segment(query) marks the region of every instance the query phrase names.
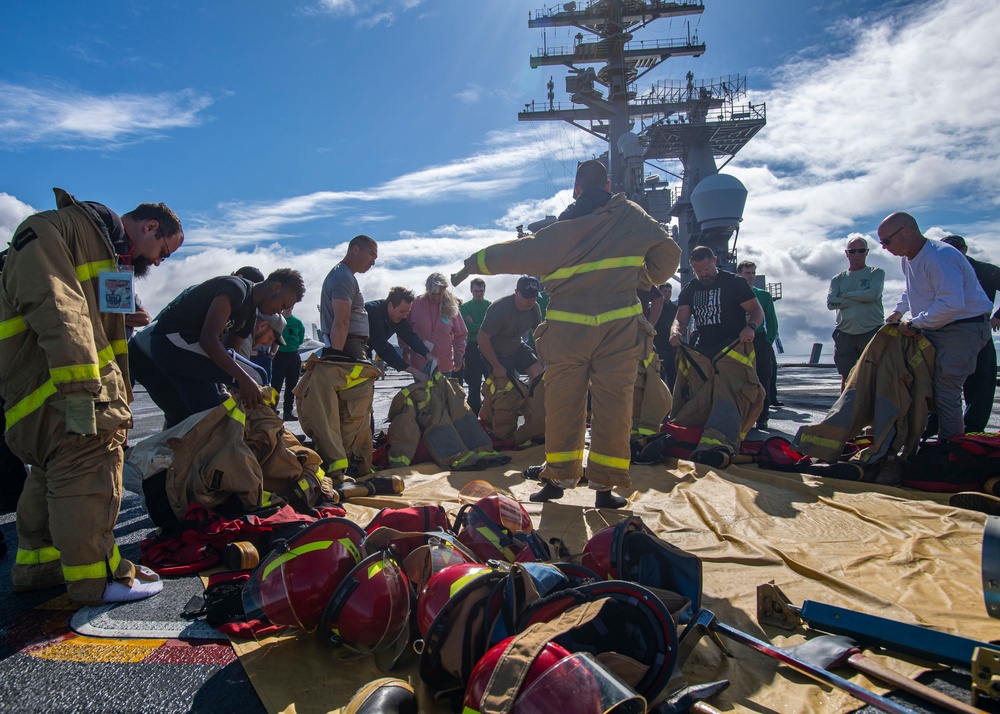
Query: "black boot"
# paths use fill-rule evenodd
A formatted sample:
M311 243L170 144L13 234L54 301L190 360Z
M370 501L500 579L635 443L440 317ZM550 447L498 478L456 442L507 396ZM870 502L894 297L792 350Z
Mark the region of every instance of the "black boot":
M627 503L627 499L616 496L609 490L607 491L596 491L595 505L597 508L618 509L625 507Z
M529 500L533 502L547 502L547 501L561 498L564 494L564 489L556 485L550 481L546 481L542 489L530 495Z

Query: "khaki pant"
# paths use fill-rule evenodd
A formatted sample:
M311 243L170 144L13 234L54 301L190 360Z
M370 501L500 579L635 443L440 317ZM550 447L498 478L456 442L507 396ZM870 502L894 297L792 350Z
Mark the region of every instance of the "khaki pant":
M641 332L639 318L626 318L595 326L548 320L535 331L538 359L545 365L546 461L541 476L549 480L574 481L583 477L583 459L586 431L587 395L589 390L592 396L591 446L587 466L587 477L592 487L602 490L629 485L630 439L633 389L645 339Z
M11 442L12 450L32 466L17 507L18 553L11 573L13 590L19 592L46 588L65 583L70 600L79 604L101 604L106 586L112 579L131 585L134 574L134 564L120 556L113 532L121 504L124 428L93 436L67 435L61 412L46 404L33 420L38 428L32 431L33 444ZM27 430L22 428L17 431L23 436Z

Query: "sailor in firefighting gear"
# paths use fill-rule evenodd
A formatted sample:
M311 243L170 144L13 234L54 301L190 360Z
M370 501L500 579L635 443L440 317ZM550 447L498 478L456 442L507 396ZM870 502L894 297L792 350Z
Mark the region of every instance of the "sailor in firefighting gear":
M544 466L531 468L546 484L531 500L544 501L562 496L564 487L575 485L583 475L588 389L592 395L593 416L587 474L590 487L597 491L596 506L620 508L627 502L609 491L613 486L629 486L629 435L632 419L632 391L647 339L648 323L643 320L635 289L661 283L676 272L681 251L659 224L623 194L610 195L607 170L601 162L592 159L579 165L574 190L576 201L560 217L559 221L523 238L487 247L465 260L464 270L452 277L455 285L469 274L524 273L540 275L550 299L545 322L534 332L539 359L546 367L546 460Z
M21 592L66 584L69 599L80 604L135 600L155 594L163 587L156 575L122 558L112 534L121 502L123 452L126 430L132 426L123 304L133 300L132 276L140 277L179 248L184 238L179 219L165 204L143 204L120 217L102 204L78 201L63 190L55 189L57 209L29 216L15 231L0 281L0 392L5 402L6 438L11 450L32 467L17 508L18 550L12 572L13 590Z

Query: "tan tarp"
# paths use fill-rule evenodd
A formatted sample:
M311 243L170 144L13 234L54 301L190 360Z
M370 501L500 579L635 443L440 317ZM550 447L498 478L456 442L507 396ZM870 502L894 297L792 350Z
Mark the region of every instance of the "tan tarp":
M985 516L946 506L947 496L733 466L718 474L707 467L671 459L665 464L633 468L629 508L666 540L703 558L705 575L703 604L729 625L782 646L799 642L803 637L776 630L761 631L755 617L755 586L773 579L795 604L811 599L912 623L918 623L984 641L1000 638L1000 622L987 617L982 596L980 553ZM234 642L240 660L269 712L309 714L337 711L363 683L382 675L369 660L344 662L320 638L302 635L274 640L262 647L257 643ZM523 504L543 537L560 536L578 552L591 534L628 513L593 510L593 492L582 487L568 492L561 501L535 505L526 498L538 485L521 479L520 470L543 459L541 446L517 453L512 464L482 472L438 473L433 465L392 470L407 479L404 496L364 500L372 506L440 502L453 511L458 489L477 477L509 489ZM839 691L825 687L737 643L728 643L736 659L728 660L705 638L681 671L689 684L729 678L733 685L713 702L723 711L800 713L851 711L862 704ZM448 712L420 682L414 655L393 675L408 679L417 687L421 712ZM350 504L348 514L365 524L374 510ZM884 662L909 675L917 672L917 665L887 658ZM873 684L854 674L854 680L873 689ZM852 670L837 670L846 677Z

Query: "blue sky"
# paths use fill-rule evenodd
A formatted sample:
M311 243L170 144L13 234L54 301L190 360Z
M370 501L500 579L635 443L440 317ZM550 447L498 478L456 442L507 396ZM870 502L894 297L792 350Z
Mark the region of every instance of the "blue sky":
M380 241L380 261L360 282L367 298L380 297L395 283L420 288L429 271L453 271L462 258L490 242L514 237L514 228L567 205L575 162L604 150L594 138L566 124L517 122L517 112L526 102L544 100L549 75L562 102L563 70L529 67L528 58L543 44L572 44L568 30L542 34L527 27L528 13L542 7L538 0L292 0L288 2L153 2L43 3L13 0L0 5L0 227L7 236L26 214L51 207L53 185L125 212L140 201L165 201L181 215L188 237L185 247L140 285L144 301L157 310L184 286L252 262L266 271L288 265L304 272L309 290L299 313L310 322L323 278L353 235L363 231ZM688 70L705 79L733 73L747 74L751 102L767 101L768 125L725 170L741 179L750 191L739 242L740 257L755 259L770 281L782 281L784 298L777 304L782 338L789 352L807 353L812 342L824 342L829 357L833 319L824 300L829 277L846 267L842 244L850 234L872 235L879 220L893 210L911 210L931 238L958 231L968 238L977 257L1000 262L1000 239L996 235L1000 148L1000 45L993 34L1000 23L1000 5L972 0L892 2L788 2L784 0L707 0L701 17L653 23L649 36L674 39L695 31L708 47L703 57L672 59L639 82L682 79ZM869 261L888 270L886 313L891 310L902 284L898 262L874 247ZM497 277L488 284L493 297L511 290L514 279Z

